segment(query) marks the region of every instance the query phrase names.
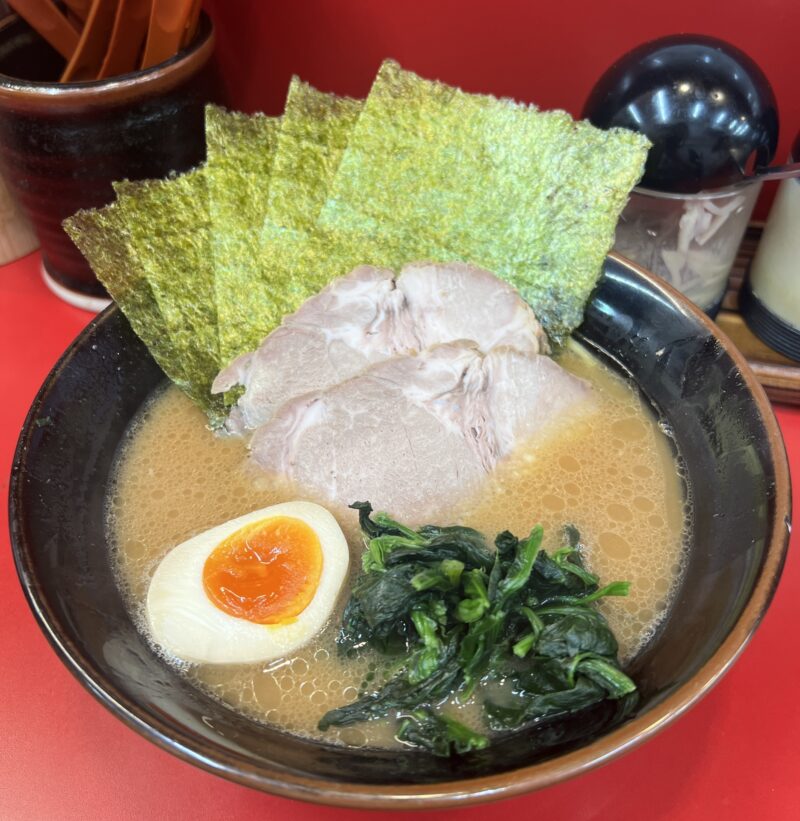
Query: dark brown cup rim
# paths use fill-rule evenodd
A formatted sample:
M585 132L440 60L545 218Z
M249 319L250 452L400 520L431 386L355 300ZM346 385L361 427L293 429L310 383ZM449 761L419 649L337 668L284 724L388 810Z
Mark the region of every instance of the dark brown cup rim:
M26 81L0 72L0 107L13 108L18 110L35 109L40 110L43 105L56 109L64 107L118 104L150 94L156 91L164 91L179 84L192 75L211 58L215 45L215 33L212 21L204 12L201 16L199 33L191 45L167 60L151 67L108 79L67 83ZM17 15L12 15L0 23L0 37L5 28L18 21Z
M49 641L70 671L105 706L132 729L166 751L202 769L242 785L294 799L330 805L367 809L416 809L461 806L505 798L541 789L584 773L629 752L678 718L710 691L742 653L762 619L775 592L787 552L791 506L790 473L782 435L768 398L742 354L712 320L669 284L614 252L608 257L641 276L666 301L675 303L714 336L734 362L754 399L765 429L775 471L773 528L754 587L743 610L725 640L693 677L642 715L575 751L525 767L473 779L414 785L335 783L330 780L256 767L242 755L202 744L152 714L144 715L139 705L114 687L61 628L36 581L30 550L20 526L15 526L21 490L20 470L29 438L39 406L72 357L75 345L118 310L115 305L107 309L79 335L50 373L28 413L14 459L10 495L10 525L17 569L29 604Z

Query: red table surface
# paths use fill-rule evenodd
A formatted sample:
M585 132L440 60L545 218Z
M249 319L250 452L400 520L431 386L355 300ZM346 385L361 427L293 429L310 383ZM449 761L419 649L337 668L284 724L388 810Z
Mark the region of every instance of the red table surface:
M583 776L536 793L459 811L465 821L500 811L508 816L560 819L795 819L800 817L800 700L797 695L800 667L796 629L800 622L800 558L791 549L784 574L771 608L747 650L722 682L686 716L631 753ZM0 524L0 598L3 616L0 632L0 819L209 819L251 817L323 820L368 814L342 809L318 807L260 793L219 779L179 761L138 736L101 707L62 666L37 626L17 582L4 519ZM6 495L13 451L27 408L57 357L91 317L64 304L47 291L38 274L39 257L35 254L0 269L0 479ZM800 409L780 405L776 408L793 471L800 476ZM448 811L419 812L418 818L443 818Z

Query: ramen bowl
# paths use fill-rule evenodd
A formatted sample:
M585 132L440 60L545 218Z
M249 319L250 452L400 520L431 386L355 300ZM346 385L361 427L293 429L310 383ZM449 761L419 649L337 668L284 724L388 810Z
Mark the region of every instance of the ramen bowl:
M665 620L629 668L642 693L637 709L617 722L612 708L565 723L549 734L523 731L469 756L443 760L424 753L337 747L296 737L252 721L197 689L155 653L133 622L112 572L104 518L106 493L117 449L132 418L165 378L116 307L106 310L83 331L50 373L28 413L14 460L10 494L12 543L21 582L37 620L62 661L102 704L143 736L186 761L241 784L293 798L354 807L424 807L468 804L537 789L583 772L637 746L688 709L715 684L741 653L766 611L779 578L787 547L790 511L790 479L781 436L768 401L740 353L705 315L668 285L621 258L610 256L576 337L635 382L654 407L678 446L694 499L687 567Z

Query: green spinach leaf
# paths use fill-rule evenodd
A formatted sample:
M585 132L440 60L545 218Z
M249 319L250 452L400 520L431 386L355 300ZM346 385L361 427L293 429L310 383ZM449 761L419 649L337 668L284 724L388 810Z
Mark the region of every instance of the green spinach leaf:
M555 737L552 723L609 702L618 706L610 711L618 720L631 712L638 698L635 683L624 673L617 660L618 644L605 618L592 604L604 596L628 594L628 582L615 582L604 586L583 564L579 532L573 525L565 528L566 545L549 555L542 549L543 529L537 525L523 541L506 530L496 537L494 554L489 551L483 536L471 528L428 525L413 531L384 513L374 513L369 501L354 503L366 544L362 574L345 608L338 641L342 650L352 653L369 646L384 654L400 654L387 680L352 703L327 712L319 723L320 730L377 719L397 720L396 739L442 757L482 749L490 743L486 735L446 716L440 706L454 696L464 703L476 694L481 698L487 725L497 731L547 726L549 735ZM500 689L501 697L489 696L480 687L485 683Z

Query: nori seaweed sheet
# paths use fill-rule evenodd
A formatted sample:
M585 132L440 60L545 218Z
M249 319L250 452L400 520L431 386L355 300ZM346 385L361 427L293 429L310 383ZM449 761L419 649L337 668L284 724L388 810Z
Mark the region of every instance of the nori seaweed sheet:
M206 168L211 224L211 246L215 277L215 297L219 326L219 348L222 365L226 364L236 356L255 347L273 327L260 321L260 307L264 301L260 270L258 266L260 235L267 209L270 175L280 121L260 114L250 116L231 112L215 106L206 106L207 163Z
M469 94L438 82L423 79L388 60L382 66L348 141L319 224L332 232L349 231L372 235L384 231L420 237L420 246L444 248L448 259L461 259L482 265L515 285L534 310L550 336L564 339L582 320L584 305L597 281L605 255L612 244L615 226L630 190L640 178L649 144L644 136L623 129L601 130L559 111L539 112L535 107L482 95Z
M129 221L117 202L103 208L79 211L64 222L64 228L88 261L99 279L125 315L134 331L142 340L167 376L193 399L205 407L209 397L199 395L194 382L185 369L179 350L174 346L166 328L166 322L142 268L130 253L127 242Z
M283 227L308 230L312 228L327 197L329 186L363 105L362 101L322 92L293 76L288 93L270 176L267 215L271 224Z
M623 130L601 131L562 112L538 112L535 107L475 94L420 78L386 60L364 102L323 93L294 78L283 118L249 116L206 107L207 164L202 168L164 181L121 184L118 203L95 212L80 212L64 224L168 376L219 421L221 404L209 396L208 387L217 369L257 345L283 318L333 279L364 263L398 269L412 260L467 260L492 270L519 288L555 341L563 340L580 322L629 192L641 175L648 144L642 136Z
M115 183L118 206L124 216L128 215L127 245L130 256L147 280L160 311L174 352L186 377L192 383L192 397L212 416L222 417L222 401L210 393L211 384L220 366L216 303L214 297L214 274L210 252L210 226L205 170L201 168L164 179Z

